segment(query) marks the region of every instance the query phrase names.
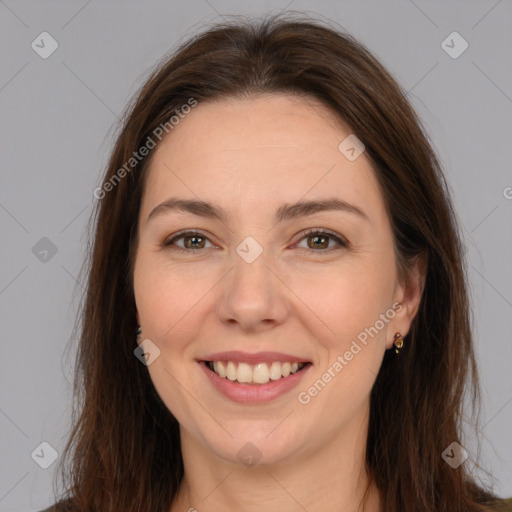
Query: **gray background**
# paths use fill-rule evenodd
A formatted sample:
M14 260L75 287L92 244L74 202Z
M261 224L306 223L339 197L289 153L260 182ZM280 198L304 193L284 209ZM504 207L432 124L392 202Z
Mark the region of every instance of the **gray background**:
M2 340L0 411L0 511L38 510L52 503L52 477L56 463L43 470L30 455L45 440L61 453L69 426L74 347L72 329L82 284L77 281L85 247L86 225L93 207L93 190L97 186L113 140L113 128L127 102L157 60L173 46L225 14L257 14L284 9L317 13L334 21L365 43L401 83L425 124L444 167L463 226L473 298L476 347L484 394L482 462L496 478L496 489L501 495L512 496L512 443L510 439L512 411L512 346L509 326L512 310L512 187L512 96L512 4L510 0L446 1L289 1L241 2L217 0L157 1L42 1L0 0L1 74L0 78L1 148L0 222L1 228L0 305ZM42 31L48 31L60 46L48 59L42 59L30 46ZM452 31L458 31L470 46L455 60L440 45ZM58 252L44 256L38 243L44 236L51 240ZM474 456L474 438L465 444ZM68 356L64 351L68 343L72 345Z

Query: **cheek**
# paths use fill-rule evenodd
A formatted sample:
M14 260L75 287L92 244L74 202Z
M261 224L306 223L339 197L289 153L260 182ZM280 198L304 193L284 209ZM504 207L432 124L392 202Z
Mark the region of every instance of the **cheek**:
M137 306L143 330L145 324L147 328L144 334L150 334L164 343L172 332L173 339L180 338L180 332L201 324L194 320L200 313L202 300L212 288L216 281L214 276L207 272L202 275L197 272L197 267L182 265L178 267L170 265L166 262L156 261L150 255L146 257L142 254L136 265L134 277L134 286Z
M148 367L150 378L159 396L178 421L190 429L196 428L191 418L197 417L198 412L194 400L190 399L189 390L196 388L191 380L191 362L193 356L193 341L200 336L201 320L206 314L208 291L216 281L212 276L200 275L196 272L192 273L186 265L172 265L148 251L148 253L141 252L134 272L134 289L144 338L148 338L155 343L160 351L159 356ZM186 360L189 364L182 364Z
M326 327L321 330L323 334L316 337L317 348L322 347L320 360L315 372L301 388L303 402L308 400L307 411L310 417L327 417L332 419L327 424L334 435L342 425L357 414L367 401L384 356L387 325L380 316L390 310L393 285L393 267L386 273L383 266L359 265L336 273L330 273L330 279L318 279L304 302L310 301L316 305L312 308Z
M311 327L316 323L316 331L323 343L341 349L363 330L372 325L391 307L394 288L394 263L391 257L388 262L381 259L355 257L350 261L346 261L343 265L320 268L314 274L307 277L298 271L291 276L290 286L310 312L302 318L311 318Z

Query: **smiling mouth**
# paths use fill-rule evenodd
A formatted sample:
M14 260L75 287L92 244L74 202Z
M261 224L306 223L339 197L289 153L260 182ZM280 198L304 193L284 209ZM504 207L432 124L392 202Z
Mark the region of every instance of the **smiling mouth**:
M258 363L254 365L243 362L229 361L204 361L206 367L220 377L235 382L246 384L266 384L271 381L281 380L301 371L312 363L306 362L285 362L275 361L271 363Z

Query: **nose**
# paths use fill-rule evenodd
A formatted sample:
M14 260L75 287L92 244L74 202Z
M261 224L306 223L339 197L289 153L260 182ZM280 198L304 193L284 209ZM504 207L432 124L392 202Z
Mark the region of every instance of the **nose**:
M233 256L233 268L220 284L220 295L217 302L216 311L219 318L223 323L235 324L246 332L256 332L268 330L285 322L289 312L288 301L286 292L287 288L278 274L272 267L264 252L256 260L250 263L246 261L236 253Z

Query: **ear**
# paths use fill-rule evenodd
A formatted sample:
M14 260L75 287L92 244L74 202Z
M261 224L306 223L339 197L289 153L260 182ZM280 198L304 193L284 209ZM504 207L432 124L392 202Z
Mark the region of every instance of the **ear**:
M395 295L395 302L400 303L402 307L397 313L393 321L393 331L391 337L386 340L386 349L392 348L394 339L393 336L395 332L399 332L404 337L408 334L411 324L419 309L425 284L428 267L428 263L426 254L417 257L413 265L407 272L406 282L398 286Z

